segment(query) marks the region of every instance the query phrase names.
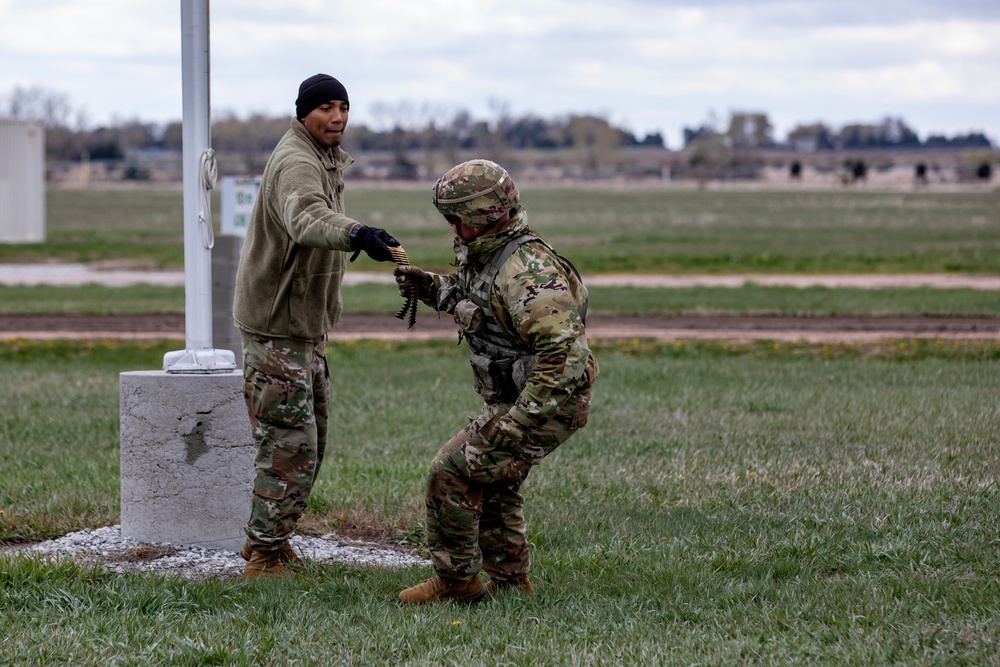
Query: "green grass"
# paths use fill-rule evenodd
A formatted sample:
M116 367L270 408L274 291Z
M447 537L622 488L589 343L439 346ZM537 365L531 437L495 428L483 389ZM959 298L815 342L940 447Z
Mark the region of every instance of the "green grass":
M668 288L590 287L591 313L695 313L700 312L802 314L868 314L1000 315L1000 295L992 291L964 289L906 288L866 289L816 287L805 288L747 285L737 288ZM140 285L124 287L108 287L91 284L77 287L49 286L0 286L0 313L105 313L184 312L184 287ZM368 283L343 287L344 312L394 313L402 303L394 285ZM431 310L421 305L421 312L431 316Z
M1000 273L1000 227L996 223L1000 190L953 193L841 191L807 192L764 192L667 190L618 190L605 188L525 189L523 195L531 224L585 272L666 272L689 273L785 272L808 273L951 272ZM124 260L154 267L183 265L182 194L180 189L139 188L104 190L49 189L47 199L47 244L0 245L0 261L97 261ZM389 189L349 185L346 197L348 213L362 222L387 228L403 242L414 264L442 269L452 262L450 232L429 202L428 188ZM356 268L377 269L371 261L358 260Z
M56 260L64 262L95 262L124 259L133 264L150 268L183 267L183 196L179 187L159 188L73 190L48 188L46 192L46 242L41 244L0 244L0 258L1 262Z
M598 348L601 367L590 425L534 470L524 488L537 592L532 598L508 597L473 607L400 608L390 601L398 590L430 574L427 569L381 570L313 564L303 578L242 584L228 580L190 582L146 574L117 575L98 568L19 557L0 557L0 619L5 627L0 662L10 664L148 665L365 664L607 664L996 664L1000 649L1000 430L996 398L1000 393L1000 348L996 342L887 341L879 345L787 345L764 341L739 347L710 343L607 343ZM117 521L118 373L159 366L165 347L104 343L32 343L0 342L0 444L0 532L0 540L36 539ZM369 521L397 534L419 539L424 476L432 454L477 406L464 352L450 343L390 344L368 342L330 346L330 360L336 379L329 455L309 507L311 521Z
M185 291L183 286L162 286L145 284L120 287L110 287L92 283L78 286L53 286L43 285L21 286L0 286L0 313L104 313L108 314L170 312L183 313L185 309Z
M525 488L537 595L493 600L474 608L398 608L392 601L397 591L429 575L428 569L382 570L311 564L304 578L243 584L227 580L190 582L148 574L118 575L98 567L0 555L0 663L105 665L690 664L997 664L1000 653L1000 414L1000 344L906 339L863 345L603 343L598 348L601 368L590 425L531 473ZM936 193L529 190L524 192L531 222L585 272L945 272L1000 273L999 192ZM118 377L122 371L159 368L170 345L9 341L0 339L0 543L37 540L118 522ZM328 456L306 514L309 523L334 528L357 525L420 546L423 485L431 455L478 408L464 351L450 342L391 344L363 342L330 345L334 398ZM155 268L182 266L181 190L130 189L109 191L48 191L48 244L0 245L0 261L122 261ZM592 289L593 312L703 312L998 314L997 295L973 290L744 288ZM442 270L451 261L449 235L429 203L427 188L390 190L348 186L348 211L361 221L388 228L403 241L413 262ZM0 288L0 312L182 312L183 288L90 286L75 288ZM345 288L347 310L395 311L400 299L390 285ZM362 259L352 268L385 269Z
M738 288L715 288L705 287L669 289L622 287L618 288L589 288L591 312L606 313L696 313L700 312L750 314L804 314L821 315L844 314L867 315L883 314L982 315L1000 315L1000 294L991 291L964 289L906 288L866 289L813 287L805 288L760 286L748 284Z

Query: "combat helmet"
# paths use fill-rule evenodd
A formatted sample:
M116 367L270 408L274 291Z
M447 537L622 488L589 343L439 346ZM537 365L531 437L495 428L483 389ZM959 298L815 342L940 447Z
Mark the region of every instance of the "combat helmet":
M445 217L456 216L469 227L486 227L498 222L513 210L520 209L519 192L506 170L494 162L483 159L474 159L452 167L438 180L433 189L433 204Z

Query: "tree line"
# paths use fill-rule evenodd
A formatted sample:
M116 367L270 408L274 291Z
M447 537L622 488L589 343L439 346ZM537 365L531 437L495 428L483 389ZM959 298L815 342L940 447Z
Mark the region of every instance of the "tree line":
M790 131L782 143L773 137L773 127L765 113L736 111L732 113L726 126L721 130L713 120L694 128L684 127L684 147L705 141L719 141L733 148L786 148L797 151L858 150L878 148L989 148L993 145L983 132L974 132L948 137L941 135L931 135L925 140L921 140L916 132L901 118L887 117L875 123L851 123L837 129L823 123L799 124Z
M661 133L650 133L640 137L598 115L574 114L546 118L533 114L514 116L504 104L494 102L490 119L477 119L465 110L451 112L428 105L401 103L373 105L370 123L354 123L344 142L349 152L381 151L403 156L410 152L484 150L495 154L499 151L579 149L592 156L629 148L667 148ZM778 140L766 112L733 111L725 124L712 118L696 127L683 127L683 148L709 155L712 150L783 149L802 151L851 150L870 148L992 148L990 140L981 131L951 137L933 135L924 140L900 118L888 118L869 124L849 124L837 129L822 123L803 124L793 128L783 140ZM163 125L132 119L94 128L87 127L84 113L75 111L65 95L40 88L18 88L0 99L0 116L39 119L45 126L48 161L116 160L138 151L181 151L182 129L180 120ZM250 115L244 118L224 112L213 118L211 131L213 148L241 155L251 163L267 155L288 127L289 116Z

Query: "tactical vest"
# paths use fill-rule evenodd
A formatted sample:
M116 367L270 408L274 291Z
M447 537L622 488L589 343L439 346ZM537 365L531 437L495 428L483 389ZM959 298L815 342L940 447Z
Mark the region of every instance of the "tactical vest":
M498 321L490 303L490 296L497 273L514 251L523 244L533 241L540 241L579 277L579 273L569 260L562 257L543 240L527 233L511 240L492 254L479 274L475 279L465 271L460 275L466 298L455 306L455 317L461 333L468 341L476 389L488 403L513 403L524 388L531 374L535 359L533 352L518 341L511 338ZM581 310L581 317L585 323L588 301L586 297Z

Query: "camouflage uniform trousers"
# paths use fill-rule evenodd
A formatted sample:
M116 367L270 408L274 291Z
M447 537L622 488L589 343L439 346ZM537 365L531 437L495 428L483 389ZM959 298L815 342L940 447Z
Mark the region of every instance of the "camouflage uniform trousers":
M494 579L511 580L529 574L530 560L521 487L531 469L587 423L590 406L590 389L571 397L556 417L540 427L530 430L523 441L509 450L494 449L481 435L482 430L489 434L488 424L508 412L512 405L503 403L485 404L479 415L442 447L433 460L426 487L426 543L435 572L445 580L468 581L484 569Z
M327 438L330 402L330 384L325 352L325 339L310 341L266 337L241 331L244 359L244 393L253 437L257 447L250 517L245 529L251 547L263 551L279 549L293 531L307 504L310 492L321 467Z

